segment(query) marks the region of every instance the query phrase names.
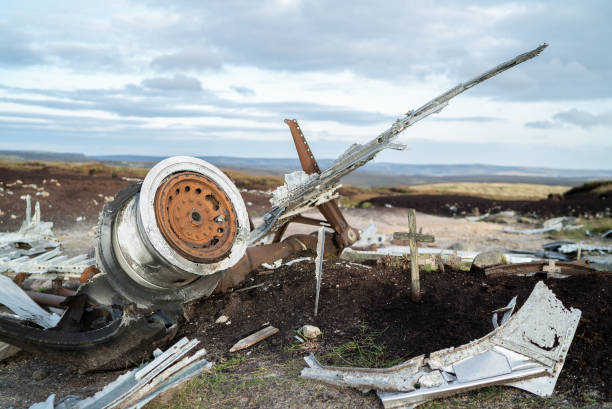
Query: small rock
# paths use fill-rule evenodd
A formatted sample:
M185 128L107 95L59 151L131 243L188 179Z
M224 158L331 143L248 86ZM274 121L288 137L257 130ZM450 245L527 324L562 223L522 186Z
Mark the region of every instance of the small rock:
M481 271L488 267L503 264L507 264L507 260L501 252L495 251L487 251L478 254L475 258L472 265L472 271Z
M310 325L305 325L299 330L305 338L310 339L314 339L321 335L322 333L320 329L318 327Z
M228 322L229 318L225 315L221 315L216 319L215 323L220 324Z
M44 370L41 369L37 370L32 373L32 379L36 381L39 381L45 379L48 375L48 373Z

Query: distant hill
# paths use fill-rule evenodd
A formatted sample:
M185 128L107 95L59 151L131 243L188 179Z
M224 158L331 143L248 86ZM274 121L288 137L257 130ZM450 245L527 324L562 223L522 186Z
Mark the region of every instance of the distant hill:
M344 178L344 183L360 186L405 185L454 181L491 182L512 182L566 185L576 185L589 181L605 179L612 179L612 170L583 170L491 165L483 164L429 164L425 165L379 162L371 162ZM28 151L0 151L0 159L14 160L79 162L98 161L127 166L148 167L164 158L160 156L118 155L87 156L82 154ZM247 158L220 156L205 156L201 158L219 167L259 174L282 174L301 168L298 159L282 158ZM318 159L320 167L324 169L332 165L333 159Z

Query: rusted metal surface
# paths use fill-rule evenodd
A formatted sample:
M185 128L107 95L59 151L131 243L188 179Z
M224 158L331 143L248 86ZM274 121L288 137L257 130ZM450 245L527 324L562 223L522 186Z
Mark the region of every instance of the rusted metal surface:
M208 263L216 261L226 256L233 244L236 236L236 213L228 197L218 185L203 175L192 172L184 172L171 176L163 182L156 194L154 207L157 223L164 238L182 256L192 261L200 263Z
M284 121L289 127L297 152L302 168L307 174L318 173L322 173L311 150L296 119L291 120L285 119Z
M277 260L286 258L304 251L316 252L317 246L317 235L296 234L288 237L281 242L258 246L248 248L245 255L238 263L231 268L225 271L215 290L215 293L222 293L236 286L244 280L248 274L263 263L271 263ZM337 254L339 250L337 245L331 234L325 234L325 251L324 256L328 256Z
M349 225L339 208L335 199L317 206L319 210L338 235L339 244L342 248L349 246L359 239L359 235L356 230ZM321 171L300 127L296 119L290 120L285 118L285 123L289 126L301 165L305 173L310 175L316 173L320 175Z
M50 306L58 308L66 308L63 304L67 297L58 295L52 294L33 291L26 291L29 297L33 300L38 304L42 306Z
M540 273L546 274L545 268L550 263L547 261L536 261L534 262L522 263L493 266L485 269L485 273L487 277L493 277L517 275L531 276ZM582 261L577 262L556 262L555 266L560 269L560 274L565 275L585 275L597 273L601 273Z
M79 280L82 284L88 281L95 275L99 273L100 273L100 271L97 267L92 265L92 266L87 267L81 274Z

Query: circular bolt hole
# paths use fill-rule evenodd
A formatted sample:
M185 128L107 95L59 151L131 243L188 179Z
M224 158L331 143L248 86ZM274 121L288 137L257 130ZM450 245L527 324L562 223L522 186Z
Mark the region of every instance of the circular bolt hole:
M196 211L192 211L190 215L192 221L198 223L196 222L200 222L202 219L202 217L200 213Z
M202 190L200 188L196 188L196 194L201 194Z
M178 189L176 189L176 194L179 194L180 192L180 190Z
M190 186L186 186L185 189L186 192L189 192L190 190Z
M223 233L223 228L218 228L217 231L219 233Z

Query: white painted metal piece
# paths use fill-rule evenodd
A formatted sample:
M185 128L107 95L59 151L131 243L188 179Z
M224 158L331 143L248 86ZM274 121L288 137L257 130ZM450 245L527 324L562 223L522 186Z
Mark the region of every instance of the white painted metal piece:
M493 329L497 328L501 325L508 321L508 320L513 313L516 306L517 295L511 299L508 305L497 310L493 311L492 319ZM500 322L498 324L498 313L505 312Z
M33 322L44 328L51 328L56 326L61 317L56 314L48 312L37 304L16 284L8 276L0 275L0 304L4 305L22 319Z
M478 355L463 360L453 364L453 370L458 382L463 383L492 377L511 373L512 369L509 364L507 359L504 355L493 350L489 350Z
M538 47L505 62L465 82L458 85L421 106L417 109L408 111L405 116L396 120L389 128L365 144L354 144L335 160L331 167L302 184L284 194L279 196L277 203L264 217L264 223L252 231L249 238L249 243L254 243L278 226L277 222L290 214L294 214L331 200L330 191L335 191L341 178L371 160L380 152L385 149L398 147L395 141L401 132L421 120L442 110L451 99L482 82L498 74L539 55L548 44L543 44Z
M191 350L198 344L197 340L188 340L184 337L176 344L147 364L122 375L91 397L81 400L75 397L70 397L53 406L54 397L53 393L46 401L51 403L51 408L58 409L107 409L120 407L125 408L141 408L162 392L174 387L200 373L211 368L213 364L207 361L203 357L206 352L204 349L198 351L190 357L182 358L187 352ZM41 409L47 406L40 406Z
M566 309L543 282L539 282L521 309L498 327L484 337L456 348L449 348L431 353L427 359L423 359L407 373L401 366L414 363L414 359L396 367L384 370L359 368L321 367L313 357L306 360L309 367L303 369L302 376L340 386L351 386L360 390L377 389L385 408L412 407L429 400L494 384L517 387L542 396L549 396L553 391L575 332L581 313L576 309ZM444 381L428 388L428 375L437 370ZM425 379L418 390L414 387L417 379ZM511 308L512 303L502 310Z
M322 271L324 256L325 234L325 227L319 227L318 231L317 254L315 260L315 268L316 288L315 301L314 312L314 316L317 316L320 290L322 278Z

